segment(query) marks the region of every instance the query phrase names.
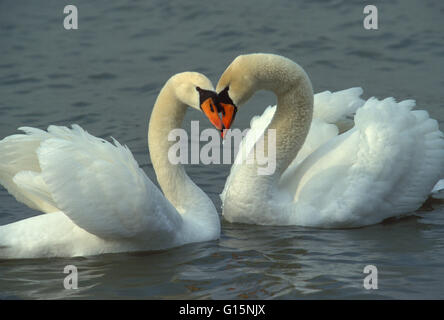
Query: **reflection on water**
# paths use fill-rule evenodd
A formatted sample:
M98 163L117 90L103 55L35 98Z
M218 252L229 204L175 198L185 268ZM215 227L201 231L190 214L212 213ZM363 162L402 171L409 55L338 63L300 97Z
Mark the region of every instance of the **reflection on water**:
M94 135L105 138L114 137L131 149L140 165L154 182L155 177L148 155L146 136L148 118L159 89L172 73L188 70L204 72L214 82L233 58L240 53L269 52L285 55L301 64L309 74L316 92L362 86L365 96L413 98L444 126L444 111L442 99L444 43L442 15L444 4L436 1L375 2L380 14L379 31L367 31L362 27L363 5L357 1L267 1L243 2L228 0L206 6L190 1L76 1L79 11L79 31L65 31L62 26L62 6L59 1L25 2L6 0L0 4L0 139L15 132L16 128L24 125L45 128L48 124L69 125L76 122ZM420 211L413 217L364 228L345 230L327 230L293 227L269 227L238 225L224 222L220 241L192 244L171 250L152 253L116 254L85 258L0 261L0 298L13 299L105 298L198 299L400 298L444 298L444 278L441 273L444 262L444 204L433 203L430 211ZM189 165L186 171L220 208L219 196L229 171L228 165ZM0 194L0 225L39 214L21 205L2 188ZM248 126L252 116L260 113L275 100L271 94L259 92L236 117L236 125L242 129ZM379 273L379 290L371 291L363 289L364 265L377 265ZM63 289L64 267L69 264L77 266L79 273L79 290ZM184 124L189 133L191 120L200 120L201 131L211 126L200 112L188 112Z

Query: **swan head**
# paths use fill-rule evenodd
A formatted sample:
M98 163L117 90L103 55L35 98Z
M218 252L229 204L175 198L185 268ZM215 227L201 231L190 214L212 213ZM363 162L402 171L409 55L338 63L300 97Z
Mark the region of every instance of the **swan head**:
M217 85L216 90L218 93L218 106L219 110L222 114L222 122L225 129L230 129L236 115L239 106L243 105L253 94L256 90L256 83L255 78L251 71L249 55L241 55L236 58L227 68L222 75ZM225 135L222 132L222 137Z
M275 67L280 61L282 57L273 54L259 53L253 53L255 54L238 55L226 69L220 78L217 85L216 90L218 97L219 109L222 114L222 121L225 128L230 129L236 115L238 108L248 101L255 92L263 89L278 92L280 89L274 80Z
M264 53L254 53L237 56L223 73L216 87L216 92L218 92L218 99L219 109L222 114L222 123L226 129L230 129L235 117L238 108L244 104L257 90L268 90L274 92L277 96L282 95L292 89L296 88L304 81L309 83L308 77L303 69L297 64L289 59L279 55ZM311 91L311 83L309 86Z
M218 97L210 80L202 74L197 72L184 72L175 75L171 79L175 92L177 98L183 103L195 109L202 111L210 121L214 127L222 131L223 129L223 125L219 113L219 108L217 103Z

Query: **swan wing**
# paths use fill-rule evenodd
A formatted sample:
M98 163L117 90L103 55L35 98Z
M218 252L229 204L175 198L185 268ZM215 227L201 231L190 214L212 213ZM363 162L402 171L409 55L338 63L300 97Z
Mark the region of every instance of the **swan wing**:
M318 93L314 95L313 118L321 120L326 123L335 124L338 128L340 132L344 132L354 126L353 117L358 108L362 107L366 101L360 98L363 92L363 89L359 87L354 87L347 89L334 92L326 91Z
M381 101L371 97L356 113L354 128L328 141L303 160L301 164L281 181L280 189L291 195L293 199L291 207L293 224L328 227L337 226L359 226L377 223L389 217L412 212L421 206L444 171L444 139L436 121L430 118L425 110L410 110L416 105L412 99L397 103L392 97Z
M31 190L34 197L38 197L43 201L50 199L52 204L70 218L76 225L97 236L105 239L126 238L153 238L172 237L182 222L182 218L138 165L129 149L121 145L115 139L112 143L93 136L74 124L71 129L66 127L50 126L47 132L32 128L21 128L29 138L34 136L40 142L34 150L33 168L19 172L14 179L17 183L15 189L23 194Z
M0 141L0 154L2 158L0 162L0 182L19 202L23 203L33 209L45 212L54 212L59 211L46 185L40 175L41 170L36 151L42 141L51 136L45 131L32 128L23 128L25 131L29 129L29 134L17 134L9 136Z
M220 196L223 204L226 193L231 182L232 177L236 175L237 170L242 166L242 164L247 157L249 153L253 148L257 141L263 134L265 130L270 123L276 111L276 106L268 106L265 110L262 115L258 115L253 117L250 122L250 127L245 136L244 136L237 149L238 149L233 165L231 166L230 173L228 177L223 190ZM231 138L227 135L226 139Z
M292 169L285 171L290 174L290 180L292 180L291 173L306 157L323 144L332 138L338 135L339 132L347 130L354 125L353 116L357 109L363 105L365 101L359 97L364 93L361 87L355 87L335 92L325 91L314 95L314 100L313 119L309 133L302 147L297 156L290 165ZM269 106L264 111L262 115L258 115L253 117L250 122L250 129L245 136L239 145L238 152L228 178L221 196L223 202L226 192L231 181L231 177L235 176L237 170L269 125L276 111L276 106Z

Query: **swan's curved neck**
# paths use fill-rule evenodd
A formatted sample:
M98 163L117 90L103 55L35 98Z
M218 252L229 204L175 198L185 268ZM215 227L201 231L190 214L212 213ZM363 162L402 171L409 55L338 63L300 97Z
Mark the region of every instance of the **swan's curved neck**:
M275 175L280 176L290 164L302 146L305 140L309 130L312 118L313 108L313 93L311 83L304 72L296 83L291 88L284 92L274 91L277 97L277 108L274 116L265 134L265 146L268 146L268 129L276 129L276 170Z
M264 146L268 147L269 129L276 129L276 134L275 154L276 158L276 170L273 176L280 177L299 151L305 140L309 130L312 118L313 108L313 91L311 81L305 72L302 67L290 60L279 56L264 56L258 55L248 67L252 72L252 78L255 79L251 91L265 90L272 91L277 97L277 109L272 120L264 134Z
M168 150L178 141L168 141L168 136L173 129L182 128L182 124L187 108L185 104L177 98L174 86L172 82L168 81L159 94L154 106L149 123L148 140L151 161L157 177L158 182L165 196L179 212L183 212L185 208L190 209L196 204L203 206L207 205L214 208L211 202L201 189L196 186L186 173L182 164L172 164L168 158Z

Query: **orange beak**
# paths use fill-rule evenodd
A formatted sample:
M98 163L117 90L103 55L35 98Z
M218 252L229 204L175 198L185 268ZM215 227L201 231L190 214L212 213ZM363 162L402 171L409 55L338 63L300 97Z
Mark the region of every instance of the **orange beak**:
M223 127L223 124L219 116L218 110L214 102L213 98L208 98L202 102L200 106L202 110L207 117L213 125L213 126L222 131Z
M225 103L220 102L219 104L221 109L222 115L222 122L224 126L224 129L230 129L235 117L237 110L237 109L233 104ZM223 138L225 134L223 130L222 134L222 138Z
M221 91L218 95L218 102L219 110L222 114L222 121L224 128L221 133L223 139L225 135L226 131L225 129L230 129L233 122L236 114L237 112L237 108L236 106L230 97L228 93L229 89L228 85L226 88Z

